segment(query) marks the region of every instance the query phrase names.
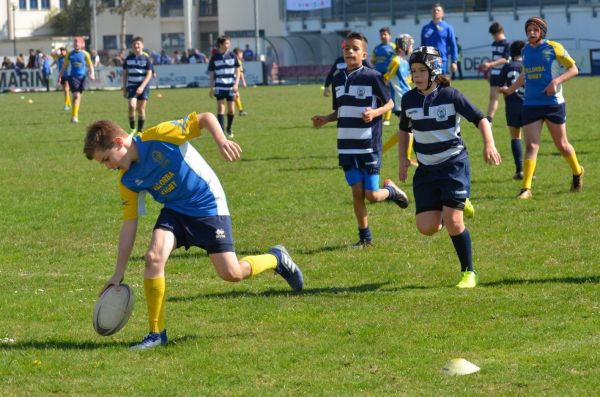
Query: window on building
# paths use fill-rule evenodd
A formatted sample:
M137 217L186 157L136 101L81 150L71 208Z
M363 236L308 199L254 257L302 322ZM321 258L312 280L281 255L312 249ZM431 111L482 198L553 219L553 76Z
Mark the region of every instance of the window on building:
M199 7L199 15L202 16L218 16L218 4L217 0L200 0Z
M29 9L32 10L37 10L38 8L38 0L30 0L29 3Z
M208 56L212 55L211 54L211 50L216 46L216 41L218 36L218 32L201 32L200 35L200 50Z
M65 9L67 4L66 5L66 0L59 0L59 8L61 9Z
M27 0L19 0L19 9L23 10L27 9Z
M161 36L161 45L162 49L166 51L169 54L175 50L185 50L185 37L184 33L162 33Z
M118 42L117 37L116 35L106 35L104 36L103 37L103 48L106 50L116 50L118 46Z
M41 0L41 7L42 9L46 9L46 10L50 9L50 0Z
M160 17L183 17L183 0L162 0L160 4Z

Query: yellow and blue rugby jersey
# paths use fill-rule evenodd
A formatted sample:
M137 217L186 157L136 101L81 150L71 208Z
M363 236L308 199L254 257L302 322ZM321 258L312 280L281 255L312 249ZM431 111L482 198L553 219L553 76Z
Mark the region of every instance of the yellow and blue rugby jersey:
M57 69L60 72L62 69L63 65L65 62L67 57L65 56L60 56L56 59ZM64 77L68 77L69 75L69 68L67 68L63 74Z
M400 109L402 95L411 90L410 83L411 82L410 67L408 61L400 56L395 56L391 61L388 67L387 71L384 75L384 80L389 81L392 89L392 98L394 102L394 110L396 111Z
M524 106L540 106L561 104L565 102L562 92L562 84L558 85L556 94L552 96L548 96L544 91L547 85L556 77L561 73L561 67L568 68L574 66L575 62L560 43L548 40L547 39L534 48L528 43L523 50L523 68L525 75L525 93Z
M138 160L133 162L128 170L121 173L120 180L120 191L123 202L125 220L136 219L138 215L138 204L139 192L148 191L155 200L170 209L189 216L198 217L229 215L225 194L217 176L199 153L188 141L201 135L196 113L192 113L182 119L164 122L147 130L133 138L138 150Z
M82 77L86 76L87 70L87 66L92 64L90 55L87 51L83 50L78 51L74 50L70 52L65 60L65 64L70 65L70 71L69 75L75 77Z
M385 44L381 43L375 47L372 52L371 60L373 64L374 69L380 72L382 75L386 73L387 69L392 58L395 54L395 43L389 43Z

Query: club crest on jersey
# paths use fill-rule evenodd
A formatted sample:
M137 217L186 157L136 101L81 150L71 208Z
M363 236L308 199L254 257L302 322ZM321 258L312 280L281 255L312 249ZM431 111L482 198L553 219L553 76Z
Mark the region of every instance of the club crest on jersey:
M366 96L366 92L365 88L361 87L360 86L357 90L357 95L356 93L357 98L362 99L364 99Z
M549 48L550 49L545 49L542 53L543 56L545 61L548 62L550 62L552 58L552 54L553 50Z
M158 164L163 168L168 166L169 162L169 160L165 158L165 156L159 151L156 150L152 152L151 156L154 162Z
M215 238L218 239L224 239L226 238L225 231L222 229L216 229L215 234Z
M445 107L439 107L437 110L436 120L439 121L447 120L448 118L447 112Z

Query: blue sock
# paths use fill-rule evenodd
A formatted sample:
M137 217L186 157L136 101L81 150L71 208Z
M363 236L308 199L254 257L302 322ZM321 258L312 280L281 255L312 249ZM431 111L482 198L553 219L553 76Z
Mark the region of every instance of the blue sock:
M523 153L522 155L522 150L521 139L516 138L518 139L512 139L511 142L511 148L516 168L516 172L519 173L523 171L522 166L523 160L522 162Z
M360 228L358 229L359 233L359 239L362 240L371 241L372 239L370 228L367 225L367 228L363 229Z
M452 242L455 248L458 257L461 264L461 272L470 271L474 271L473 267L472 258L472 246L471 239L469 231L465 227L465 229L460 235L451 236Z
M224 131L224 114L218 114L217 117L217 119L220 125L222 130Z

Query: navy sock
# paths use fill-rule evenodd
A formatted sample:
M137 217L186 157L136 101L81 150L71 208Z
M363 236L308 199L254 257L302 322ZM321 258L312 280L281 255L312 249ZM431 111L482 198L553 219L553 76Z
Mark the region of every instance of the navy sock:
M367 225L367 227L363 229L361 228L358 229L359 233L359 238L362 242L362 240L371 241L372 239L370 228Z
M134 117L130 117L129 119L129 123L130 129L134 129L135 127L135 119Z
M222 130L224 130L224 114L218 114L217 117L217 119L220 125Z
M522 172L522 162L523 164L522 157L523 157L522 150L521 139L516 138L518 139L512 139L511 142L511 148L516 168L516 172L518 173Z
M145 123L145 119L139 118L138 119L138 131L143 131L144 123Z
M232 122L233 124L234 115L232 114L227 114L227 131L230 132L231 132Z
M474 271L473 267L472 258L472 246L471 239L469 231L465 227L465 229L460 235L451 236L452 242L455 248L458 257L461 264L461 272L470 271Z

